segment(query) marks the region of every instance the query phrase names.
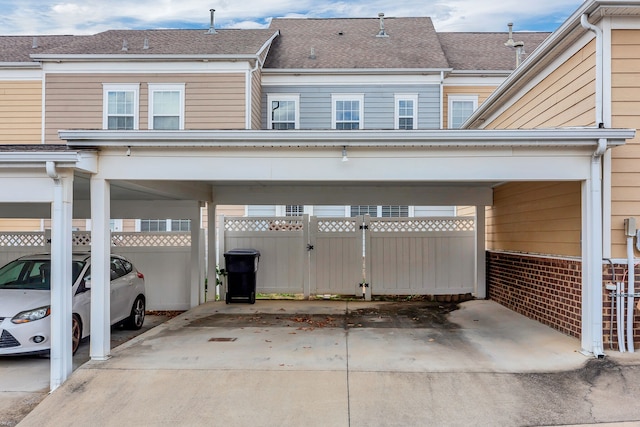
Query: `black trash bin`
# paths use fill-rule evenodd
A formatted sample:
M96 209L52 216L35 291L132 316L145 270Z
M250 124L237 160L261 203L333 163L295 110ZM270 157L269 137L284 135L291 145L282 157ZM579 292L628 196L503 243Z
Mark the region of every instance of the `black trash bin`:
M225 261L225 268L227 276L227 286L225 298L226 303L237 302L248 302L254 305L256 294L256 275L258 268L260 252L254 249L234 249L224 253Z

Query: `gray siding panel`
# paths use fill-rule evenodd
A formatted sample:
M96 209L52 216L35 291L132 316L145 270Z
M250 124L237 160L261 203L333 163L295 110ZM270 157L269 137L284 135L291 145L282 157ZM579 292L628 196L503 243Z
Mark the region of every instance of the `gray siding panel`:
M331 95L343 93L364 94L364 129L393 129L395 112L394 95L405 93L418 93L418 128L423 129L438 129L440 125L440 85L424 85L420 86L408 85L364 85L362 86L268 86L263 88L262 105L264 127L267 129L269 109L267 105L267 95L279 93L300 94L300 129L307 129L322 130L331 128L332 114Z

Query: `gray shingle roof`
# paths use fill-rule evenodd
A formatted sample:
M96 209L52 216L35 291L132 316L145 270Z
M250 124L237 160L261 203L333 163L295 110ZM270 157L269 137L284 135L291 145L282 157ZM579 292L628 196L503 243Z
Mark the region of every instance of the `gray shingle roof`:
M439 32L438 36L449 63L454 70L513 70L516 66L516 52L514 47L508 47L504 44L508 39L508 33L473 33L451 32ZM515 42L524 42L525 57L529 54L551 34L544 32L517 32L512 34Z
M273 19L269 28L282 32L274 44L265 64L265 68L282 69L364 69L390 68L405 69L448 68L449 66L430 18L384 18L384 25L389 37L376 37L380 29L378 18L315 19ZM312 48L316 59L310 58Z
M41 53L51 55L121 55L125 54L146 55L255 55L260 49L273 35L276 31L267 29L253 30L217 30L217 34L210 34L205 30L179 30L112 30L89 36L80 37L65 45L47 50ZM128 50L123 51L123 43L125 39ZM145 50L145 38L148 42L148 48Z
M44 36L38 35L39 36L0 36L0 63L25 62L33 62L29 55L34 54L41 53L46 50L63 45L71 41L76 37L67 35ZM36 49L33 47L34 41L34 37L37 45Z

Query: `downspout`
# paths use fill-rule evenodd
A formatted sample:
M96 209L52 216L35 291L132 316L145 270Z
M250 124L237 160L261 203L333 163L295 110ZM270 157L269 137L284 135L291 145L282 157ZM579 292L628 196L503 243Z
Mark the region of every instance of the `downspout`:
M591 231L594 236L592 248L593 253L589 258L593 260L602 260L603 250L603 237L604 233L602 217L602 158L607 150L607 139L599 139L597 148L593 154L591 164L591 189L593 201L598 199L598 203L592 203L593 208L590 214L593 218L597 218ZM595 67L596 71L595 82L595 106L596 126L600 128L604 127L603 90L603 71L604 67L603 60L603 34L601 29L588 21L588 14L584 13L580 21L583 28L594 32L596 40L596 48ZM592 312L590 316L592 320L591 331L593 339L593 354L597 357L603 357L604 353L602 345L602 340L597 338L602 336L602 298L601 283L595 286L591 287L592 296L590 296ZM594 264L592 272L589 276L591 280L599 278L602 283L602 265L598 263L598 272Z
M45 164L46 172L49 178L53 179L56 184L58 184L60 179L60 178L57 172L55 162L51 161L47 161Z
M443 117L444 111L444 71L441 71L440 74L440 129L443 129L444 121L444 115Z

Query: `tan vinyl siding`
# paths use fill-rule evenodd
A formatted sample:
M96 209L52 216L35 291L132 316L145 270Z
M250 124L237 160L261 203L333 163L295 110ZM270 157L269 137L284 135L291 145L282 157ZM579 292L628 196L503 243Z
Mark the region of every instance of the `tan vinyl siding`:
M532 253L577 256L581 254L580 242L581 224L581 184L577 182L538 182L534 183L510 183L494 188L494 206L487 208L487 240L489 249Z
M223 74L54 74L47 75L46 94L46 143L60 143L56 133L60 129L101 129L103 118L103 83L140 83L140 96L139 129L148 129L148 83L185 83L185 129L192 130L231 129L245 129L245 73L225 73Z
M487 126L488 129L521 129L546 128L568 126L595 126L595 42L592 41L561 65L532 89L521 97L504 112Z
M457 207L456 208L456 216L475 216L476 212L476 210L475 206L459 206Z
M42 100L42 83L38 81L21 82L17 81L0 82L0 144L37 144L41 142Z
M612 35L612 127L617 128L627 128L640 129L640 58L637 54L640 50L640 30L613 30ZM617 258L622 258L626 256L626 238L623 230L625 218L632 217L640 220L640 133L637 133L635 139L627 141L626 145L612 149L612 181L611 185L612 199L611 209L612 213L611 223L612 257Z
M570 256L579 256L581 252L580 244L581 222L581 184L577 182L566 182L562 183L545 182L541 183L510 183L494 189L494 205L487 209L487 223L488 227L487 242L490 249ZM548 128L564 126L595 126L595 44L593 40L563 63L487 125L487 129L517 129Z
M261 117L262 119L261 108L261 96L262 92L261 81L261 70L256 70L252 75L252 79L251 83L252 89L252 100L251 123L251 129L256 129L258 130L262 128Z
M31 232L42 231L42 227L41 220L37 219L12 219L4 218L0 220L0 230L7 232Z
M444 86L443 91L443 128L448 129L448 117L449 95L463 95L478 96L478 106L480 106L495 89L495 86Z

